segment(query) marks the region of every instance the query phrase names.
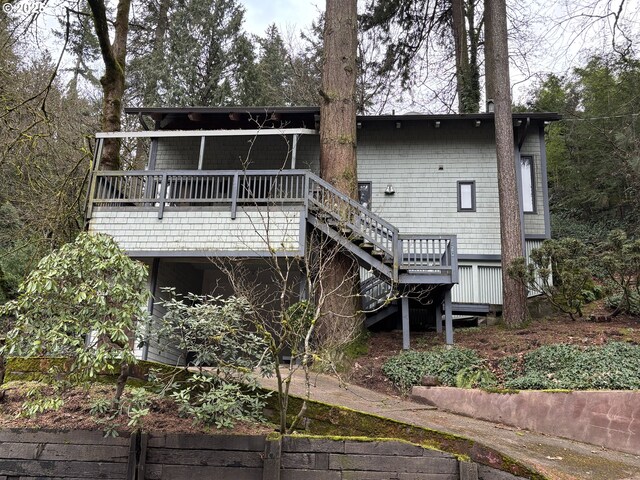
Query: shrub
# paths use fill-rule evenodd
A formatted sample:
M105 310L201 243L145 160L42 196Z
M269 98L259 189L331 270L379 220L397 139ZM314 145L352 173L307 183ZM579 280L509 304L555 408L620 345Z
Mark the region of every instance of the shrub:
M586 245L578 240L570 238L564 238L560 240L545 240L540 248L533 250L530 255L531 262L526 266L524 259L514 262L509 268L509 274L518 279L530 290L545 295L554 306L575 320L575 315L582 316L582 307L589 298L593 298L593 287L592 272L590 266L590 250Z
M631 241L622 230L614 230L609 235L606 242L600 244L599 249L598 264L608 285L614 293L608 300L608 305L614 308L616 313L622 312L640 316L640 240Z
M472 386L489 386L495 383L495 379L491 376L483 365L483 360L472 350L459 347L442 347L427 351L404 351L388 360L382 367L384 373L401 391L406 392L414 385L418 385L424 375L435 375L444 386L458 386L458 382Z
M607 297L606 299L606 303L608 307L617 311L627 311L629 314L640 317L640 294L631 291L627 297L622 293L616 293Z
M163 304L166 310L159 333L161 340L193 355L192 363L200 370L185 380L173 380L162 389L170 391L182 415L191 417L194 421L223 428L232 427L236 420L260 420L268 394L262 392L252 374L255 369L260 369L264 375L273 373L275 359L271 355L267 338L256 333L250 320L252 309L244 298L188 294L184 296L175 293L175 289L165 289L172 295Z
M71 359L67 380L75 383L95 379L98 373L115 373L121 369L114 400L119 401L127 378L129 365L135 363L133 338L136 326L146 321L146 307L148 296L146 266L131 259L120 249L115 241L106 235L82 233L72 242L43 258L20 286L17 298L0 306L0 317L8 317L13 327L8 333L2 353L27 356L64 356Z
M603 346L593 346L582 349L576 346L561 344L544 346L523 356L521 375L512 375L505 382L505 387L519 389L640 389L640 346L622 342L611 342Z

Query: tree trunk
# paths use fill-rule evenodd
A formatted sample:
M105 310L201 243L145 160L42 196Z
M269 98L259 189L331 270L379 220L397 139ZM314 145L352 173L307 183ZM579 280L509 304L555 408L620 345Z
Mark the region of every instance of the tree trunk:
M132 0L119 0L117 7L113 45L110 41L105 2L98 0L88 0L93 18L95 30L99 43L102 57L105 67L105 72L100 81L103 91L102 129L107 132L121 131L122 102L125 86L126 47L129 25L128 17ZM101 163L104 169L115 170L120 169L120 139L109 139L104 142Z
M452 30L454 42L456 71L456 89L458 97L458 109L459 113L467 113L466 108L465 96L466 78L469 66L467 43L467 36L464 11L464 0L452 0Z
M357 71L356 64L357 42L357 0L327 0L326 5L324 37L324 53L321 91L320 154L321 176L341 191L353 198L357 199L356 120L356 81ZM329 293L324 300L323 316L319 328L321 338L325 338L330 348L348 341L340 332L353 332L353 322L361 320L357 314L359 308L358 285L358 267L354 260L345 254L340 253L333 256L331 266L326 270L331 273L321 280L323 286L322 290Z
M170 4L170 0L161 0L159 4L157 24L154 32L154 36L152 56L153 65L163 65L163 57L165 54L164 50L165 38L168 26L168 12ZM159 101L158 92L158 87L160 75L159 71L153 71L150 76L148 83L144 87L143 102L143 106L147 107L156 106L161 106Z
M492 26L485 36L491 39L493 51L486 51L486 55L493 60L492 78L495 107L495 128L500 216L503 295L503 319L507 325L519 325L526 320L526 293L523 284L508 274L509 267L515 259L523 256L523 251L519 199L517 188L510 87L506 13L506 0L486 0L485 4L492 4L489 9L491 16L488 23Z
M485 49L485 102L494 101L495 66L494 51L495 51L493 39L489 32L493 31L493 26L492 17L496 14L493 12L494 6L492 0L484 0L484 7Z
M458 113L477 113L479 108L479 78L477 60L477 42L474 31L475 15L473 0L467 5L465 0L452 0L451 6L452 10L452 29L455 51L456 77L456 89L458 97Z

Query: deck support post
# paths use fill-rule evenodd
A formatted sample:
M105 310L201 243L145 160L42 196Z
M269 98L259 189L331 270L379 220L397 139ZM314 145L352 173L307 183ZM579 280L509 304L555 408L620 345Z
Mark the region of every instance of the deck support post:
M231 219L234 220L236 219L237 211L237 205L239 189L239 176L237 172L235 172L233 178L232 190L231 207Z
M199 154L198 165L198 169L200 172L203 168L204 156L206 137L204 136L201 137Z
M293 134L292 137L292 141L291 162L291 169L295 169L296 167L297 151L297 147L299 136L299 134Z
M403 296L401 300L402 327L403 339L403 349L407 351L410 347L410 333L409 310L409 299L407 296Z
M435 315L436 326L436 330L437 334L441 334L443 329L443 324L442 305L440 305L434 310L436 310Z
M158 281L158 271L160 262L160 258L156 257L152 261L149 271L148 284L150 295L148 300L147 309L148 317L147 324L145 327L145 339L142 354L142 360L148 360L149 347L148 340L151 333L152 323L153 322L152 318Z
M448 289L445 293L444 303L445 307L445 329L446 345L453 345L453 335L452 312L451 289Z

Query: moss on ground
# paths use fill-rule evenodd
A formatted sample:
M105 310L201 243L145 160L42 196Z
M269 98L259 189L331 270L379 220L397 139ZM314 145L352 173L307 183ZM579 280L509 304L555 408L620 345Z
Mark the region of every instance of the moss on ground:
M4 383L12 381L44 381L59 378L63 378L70 369L72 364L72 360L64 357L10 357L6 359ZM144 386L149 378L149 374L153 372L156 376L169 377L173 376L178 380L184 380L189 373L183 369L162 364L156 362L139 360L132 368L127 384L131 386ZM114 383L118 377L119 367L114 365L108 372L99 372L93 381L100 383Z
M359 437L369 439L384 439L403 440L427 448L442 451L505 471L514 475L535 480L542 480L546 477L495 450L463 437L405 423L372 414L360 412L344 407L335 406L315 401L308 401L307 405L305 434L317 435L327 438ZM289 402L289 411L292 415L300 409L303 399L291 396ZM273 396L268 400L272 415L271 420L275 422L278 418L277 402Z

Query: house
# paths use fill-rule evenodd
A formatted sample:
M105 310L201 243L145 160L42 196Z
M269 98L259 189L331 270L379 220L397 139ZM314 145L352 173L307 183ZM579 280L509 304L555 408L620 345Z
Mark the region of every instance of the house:
M442 331L442 304L447 343L453 343L453 313L486 312L502 303L499 214L493 114L359 116L357 122L359 202L349 199L319 178L319 109L310 107L240 107L190 108L130 108L125 113L138 116L143 128L136 132L98 133L95 164L87 206L88 230L110 234L133 257L150 264L150 289L157 296L162 286L174 286L185 292L206 293L228 279L209 259L244 259L259 279L259 260L267 256L304 257L310 231L318 231L356 259L361 267L361 288L368 326L394 313L402 319L405 349L409 347L409 314L422 315L412 302L420 294L429 298L425 321L435 322L437 330ZM514 113L514 140L523 234L524 256L550 236L544 125L560 118L554 113ZM104 171L99 167L100 150L105 139L119 137L141 156L141 143L148 141L148 152L138 170ZM152 341L141 353L141 357L175 363L178 353L160 349ZM163 315L158 303L149 307L154 316ZM397 292L400 299L389 303L389 292Z

